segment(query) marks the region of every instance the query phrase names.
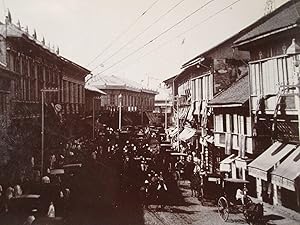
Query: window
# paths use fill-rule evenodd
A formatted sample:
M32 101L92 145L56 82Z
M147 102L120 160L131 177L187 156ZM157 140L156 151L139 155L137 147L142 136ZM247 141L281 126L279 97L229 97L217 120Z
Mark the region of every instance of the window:
M222 114L223 119L222 117L222 124L223 122L222 126L223 130L221 131L226 132L226 114Z
M221 114L217 115L215 117L215 126L216 132L222 132L223 130L223 125L224 127L223 120L223 115Z
M238 116L239 115L235 114L233 115L233 119L231 120L233 124L232 125L233 129L233 133L238 134L239 132L239 123Z
M70 103L74 103L74 92L73 83L69 82L69 99L70 97L69 101Z
M2 115L6 112L7 108L7 103L6 94L4 94L0 93L0 114Z
M64 80L63 79L63 84L64 98L64 103L69 103L70 99L69 98L69 86L68 81Z
M20 57L19 56L15 56L14 59L14 70L15 72L20 74Z
M115 99L115 95L113 94L111 94L110 97L110 105L115 105L115 101L114 103Z

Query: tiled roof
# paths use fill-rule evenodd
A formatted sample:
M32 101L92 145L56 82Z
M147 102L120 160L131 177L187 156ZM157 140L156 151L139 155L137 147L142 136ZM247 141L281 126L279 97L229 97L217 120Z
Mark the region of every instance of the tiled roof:
M227 89L215 97L210 101L209 100L209 105L226 105L237 104L241 105L245 103L248 100L249 96L249 88L248 75L246 75L241 78L233 84Z
M85 88L86 90L98 93L102 95L106 95L106 93L94 86L87 84L86 83Z
M105 89L109 89L113 87L118 87L123 89L127 89L133 91L140 91L147 92L155 94L158 92L144 88L140 83L130 80L112 75L113 76L98 76L95 81L91 81L91 84L97 87L98 88L105 90Z
M247 33L237 40L235 43L237 45L242 42L246 41L264 34L270 33L270 32L279 30L280 29L288 27L299 23L300 13L300 1L298 0L291 0L267 15L261 18L250 26L252 26L252 29Z

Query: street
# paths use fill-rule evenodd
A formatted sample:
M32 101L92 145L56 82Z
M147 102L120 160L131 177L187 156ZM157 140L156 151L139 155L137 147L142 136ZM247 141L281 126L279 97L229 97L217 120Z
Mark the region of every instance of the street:
M248 224L245 219L242 213L230 214L227 222L223 222L218 213L217 207L207 202L203 207L196 198L190 197L192 193L188 189L187 182L180 182L180 186L184 197L185 204L178 206L170 206L163 211L156 210L154 206L147 210L144 211L145 225L184 225L188 224L197 225L209 225L224 224L228 225L235 224ZM283 217L267 209L264 209L264 218L265 224L270 225L280 224L284 225L294 225L299 224L299 222Z

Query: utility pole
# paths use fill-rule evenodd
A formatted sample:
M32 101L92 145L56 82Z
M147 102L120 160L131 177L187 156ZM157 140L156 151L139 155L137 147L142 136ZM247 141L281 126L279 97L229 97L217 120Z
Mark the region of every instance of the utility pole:
M165 104L165 132L167 135L167 130L168 126L167 121L167 112L168 106L167 108L168 101L166 97Z
M179 153L180 151L180 141L179 137L180 125L179 110L179 101L180 99L178 95L177 96L177 100L176 104L177 112L177 118L178 130L177 137L177 141L178 147L177 145L178 151Z
M45 124L45 114L44 110L45 98L44 94L47 92L56 92L60 91L56 88L51 88L53 89L41 89L41 105L42 103L41 112L41 177L43 177L44 163L44 140L45 132L44 134Z
M141 103L141 124L143 127L143 105L144 103L143 96L140 98L142 98Z
M119 94L118 99L119 97L119 126L118 127L121 132L122 125L121 123L122 115L122 94Z
M93 115L93 139L95 139L95 97L93 97L92 105L93 109L93 113L92 111Z

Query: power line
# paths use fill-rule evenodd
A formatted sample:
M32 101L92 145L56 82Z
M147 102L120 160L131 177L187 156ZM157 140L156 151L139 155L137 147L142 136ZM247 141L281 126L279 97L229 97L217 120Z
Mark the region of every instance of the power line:
M129 57L147 46L152 43L159 38L183 22L187 19L189 18L202 9L209 4L217 0L210 0L210 1L206 3L188 15L184 17L184 18L177 22L173 25L158 35L148 42L141 46L137 49L119 60L115 63L110 66L102 71L96 74L96 76L101 74L120 63Z
M87 66L91 65L94 61L104 54L110 47L124 35L134 26L135 26L142 17L160 0L156 0L139 16L122 32L106 46L102 51L87 64Z
M99 67L99 66L103 65L110 59L121 51L126 47L133 42L143 34L147 31L154 25L157 23L166 16L178 6L186 0L181 0L173 6L163 14L159 17L152 23L141 32L127 42L111 55L108 57L98 65L94 68L91 70L93 71Z
M203 20L199 23L198 23L192 27L181 33L175 36L175 37L164 42L156 48L152 50L147 53L146 53L139 57L139 59L141 59L151 54L156 51L157 51L163 47L171 43L178 38L187 33L195 29L199 26L203 24L205 22L216 16L224 11L229 8L241 1L242 0L236 0L236 1L225 7L208 17ZM122 69L129 67L128 66L132 65L133 64L128 64L127 66ZM120 71L121 69L114 71L113 73Z

